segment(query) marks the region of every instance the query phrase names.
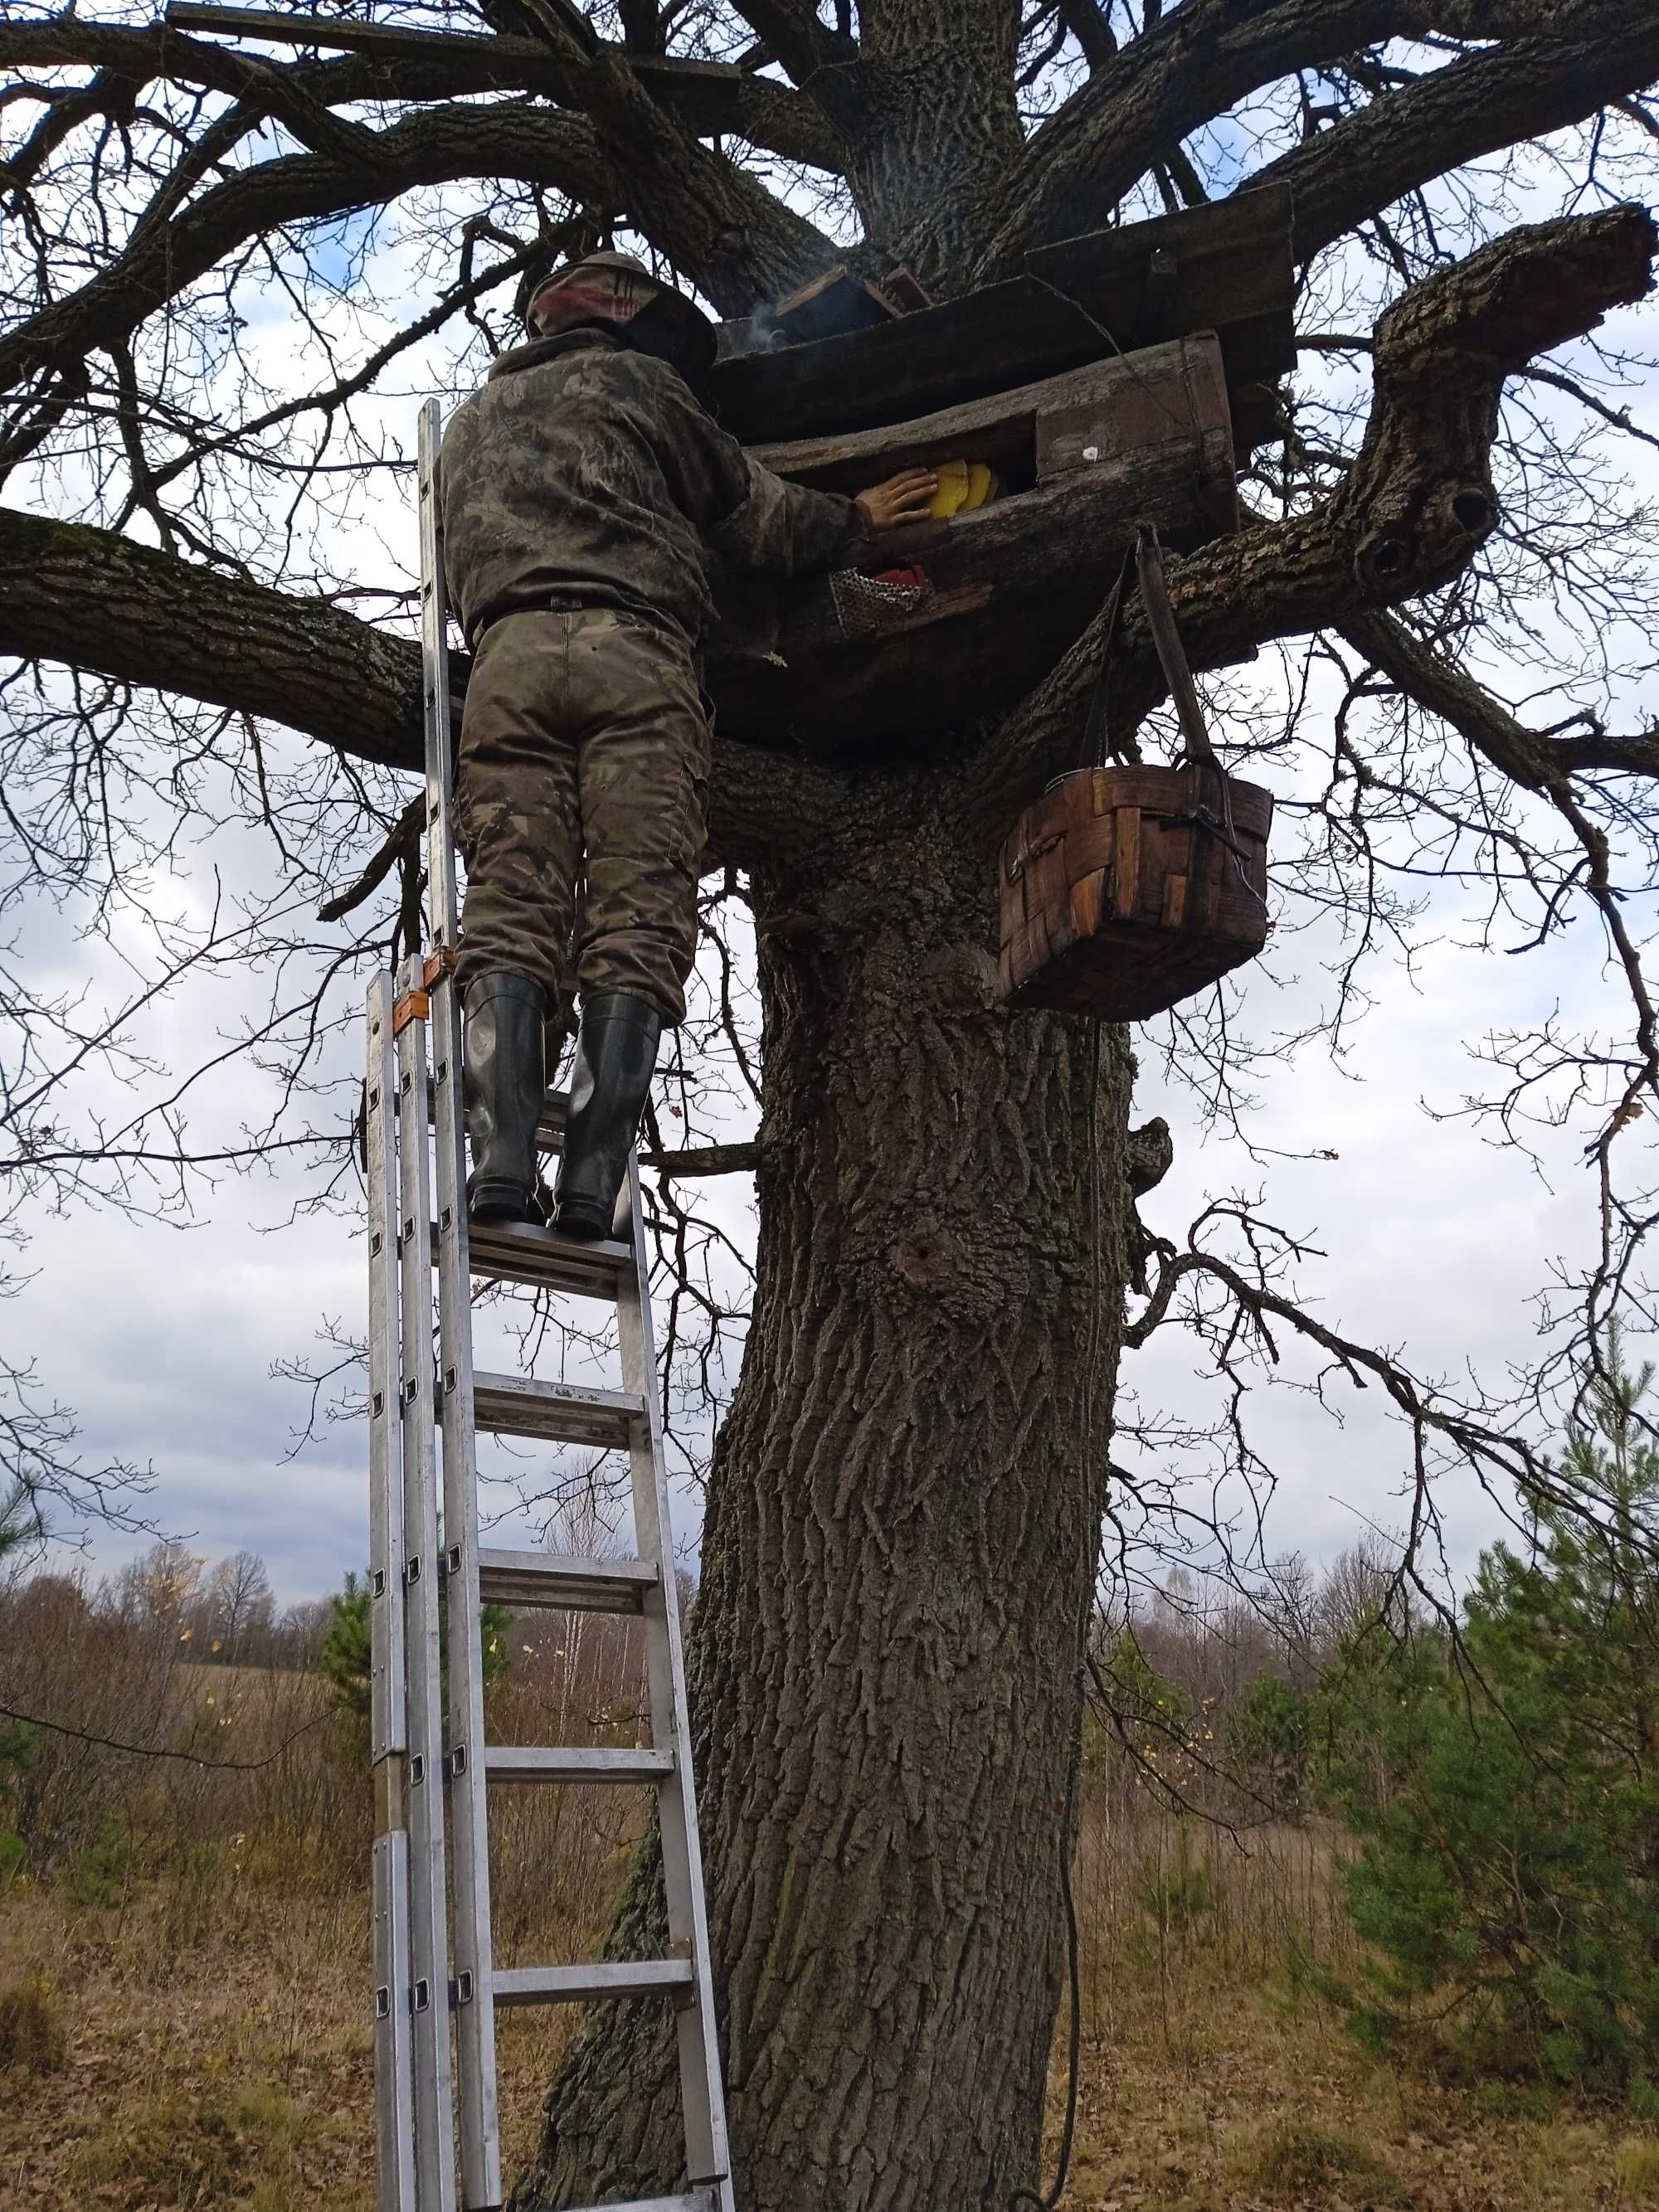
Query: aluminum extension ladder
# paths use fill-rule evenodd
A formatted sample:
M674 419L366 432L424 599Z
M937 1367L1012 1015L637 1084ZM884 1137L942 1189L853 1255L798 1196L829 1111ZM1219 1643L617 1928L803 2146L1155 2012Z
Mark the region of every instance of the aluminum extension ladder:
M689 2193L657 2197L614 2212L733 2212L690 1742L686 1689L653 1362L647 1253L635 1156L611 1241L578 1244L537 1226L469 1227L464 1193L461 1012L452 975L458 936L446 599L435 488L441 412L432 400L420 416L419 482L430 951L375 978L368 992L367 1115L370 1313L371 1594L374 2043L380 2212L455 2212L457 2116L461 2203L473 2212L502 2204L494 2022L497 2008L661 1994L675 2005ZM653 1960L501 1969L492 1960L486 1792L496 1785L603 1782L655 1787L669 1928L668 1956ZM517 1607L607 1612L643 1618L652 1728L650 1749L510 1747L484 1743L480 1608L491 1600ZM639 1557L599 1560L480 1545L475 1433L476 1430L627 1449ZM477 1277L616 1301L623 1389L592 1389L473 1370L470 1283ZM557 1149L565 1101L550 1091L541 1124L544 1149ZM439 1624L447 1610L447 1712L445 1727ZM443 1497L439 1512L436 1437L441 1429Z

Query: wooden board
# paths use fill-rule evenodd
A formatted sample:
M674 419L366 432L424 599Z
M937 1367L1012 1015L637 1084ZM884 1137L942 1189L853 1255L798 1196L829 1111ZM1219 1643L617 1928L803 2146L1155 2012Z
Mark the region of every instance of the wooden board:
M1251 382L1271 382L1294 367L1292 207L1290 189L1283 185L1246 190L1226 200L1138 224L1083 235L1027 254L1027 270L1076 301L1127 350L1198 329L1212 327L1220 337L1230 391Z
M745 444L762 444L842 430L898 423L923 412L1018 386L1109 352L1085 314L1030 278L1024 277L854 333L762 353L740 354L718 362L708 382L709 405L719 420Z
M785 343L790 345L872 327L895 319L895 307L873 287L842 264L777 302L771 318Z
M711 404L721 421L748 445L898 423L922 412L956 405L1193 330L1216 330L1235 416L1253 431L1263 418L1260 403L1245 416L1238 404L1245 386L1272 382L1294 362L1290 194L1277 186L1246 192L1212 206L1063 242L1028 257L1030 273L867 330L771 351L735 353L718 362L710 379Z
M775 472L819 489L854 492L905 465L927 465L959 455L990 461L1009 489L1024 491L1072 467L1095 465L1083 459L1090 440L1080 435L1068 447L1061 425L1095 423L1099 459L1115 459L1131 448L1230 428L1229 405L1215 337L1201 332L1129 356L1096 360L1069 371L884 427L759 446L755 456ZM1217 507L1217 530L1232 527L1237 506L1230 489Z

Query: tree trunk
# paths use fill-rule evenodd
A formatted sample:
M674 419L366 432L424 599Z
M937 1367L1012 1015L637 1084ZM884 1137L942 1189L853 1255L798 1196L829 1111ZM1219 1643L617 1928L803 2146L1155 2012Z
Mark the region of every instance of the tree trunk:
M1129 1208L1124 1147L1132 1063L1120 1030L1096 1036L1088 1022L994 1014L990 855L938 818L940 784L913 776L872 791L795 867L755 884L768 1067L756 1303L740 1384L717 1449L690 1645L696 1749L739 2203L744 2212L948 2212L1000 2205L1036 2168L1048 2057L1064 1960L1059 1878L1066 1776L1078 1748L1079 1637L1094 1586ZM679 2135L667 2022L644 2004L595 2020L555 2088L544 2154L514 2199L525 2209L661 2189L675 2172ZM624 1953L650 1942L652 1880L641 1872L613 1942ZM1099 1164L1097 1210L1091 1203L1091 1127Z

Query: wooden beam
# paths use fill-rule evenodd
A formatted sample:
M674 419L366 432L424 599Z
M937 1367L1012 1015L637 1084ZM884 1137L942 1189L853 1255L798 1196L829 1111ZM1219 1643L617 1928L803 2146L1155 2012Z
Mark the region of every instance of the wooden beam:
M1215 329L1221 337L1230 388L1276 380L1294 368L1294 274L1291 195L1283 185L1243 191L1229 198L1140 223L1084 235L1027 254L1028 272L1073 299L1126 349L1154 343L1196 329Z
M1188 331L1216 330L1240 428L1255 431L1262 412L1238 405L1246 386L1272 383L1294 363L1289 194L1267 188L1167 217L1067 241L1031 255L1030 274L868 329L764 353L733 353L716 364L708 383L714 412L744 442L756 444L901 422L921 412L964 402Z
M717 362L708 381L711 409L744 444L763 444L830 431L896 423L932 410L1001 392L1080 364L1110 349L1085 313L1030 277L1020 277L951 302L850 333L769 352L736 355Z

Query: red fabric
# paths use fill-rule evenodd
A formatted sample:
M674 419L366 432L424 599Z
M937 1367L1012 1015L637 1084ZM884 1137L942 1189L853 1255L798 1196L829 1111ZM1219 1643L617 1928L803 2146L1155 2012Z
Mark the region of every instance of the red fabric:
M623 272L594 271L576 280L556 281L545 286L536 295L526 322L538 336L548 337L583 324L599 322L621 326L632 320L649 296L649 288Z

